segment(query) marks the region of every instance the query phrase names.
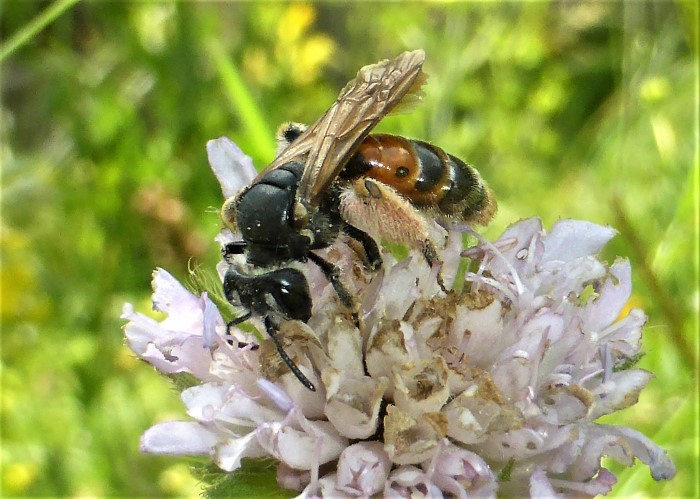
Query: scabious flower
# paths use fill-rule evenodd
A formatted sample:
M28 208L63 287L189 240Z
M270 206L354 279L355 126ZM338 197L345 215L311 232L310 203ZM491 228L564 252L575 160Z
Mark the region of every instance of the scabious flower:
M632 406L653 374L633 366L641 347L641 332L647 316L639 309L619 317L631 293L631 268L623 258L609 265L595 256L616 233L613 229L582 221L562 220L547 233L537 217L512 224L496 242L483 241L463 252L460 227L434 228L444 236L441 273L449 293L439 287L436 268L431 269L415 251L399 262L385 252L383 269L373 275L341 240L323 254L342 268L344 281L360 302L361 329L357 328L318 269L309 264L305 271L313 294L314 310L308 323L283 323L280 336L289 354L318 389L314 393L303 387L278 357L272 344L234 327L228 331L219 311L206 293L196 297L164 270L154 272L154 308L168 314L160 323L124 306L125 334L132 351L164 373L188 372L200 382L181 393L190 420L156 424L142 436L142 451L158 454L208 455L221 470L235 473L244 458L274 457L279 486L298 491L301 497L340 497L381 495L386 497L555 496L591 497L609 492L617 478L600 464L604 455L631 467L636 457L648 466L655 480L670 479L676 471L668 455L642 434L630 428L595 423L599 417ZM224 138L208 143L209 160L226 196L232 195L254 177L252 162L230 141ZM457 272L463 258L472 260L471 271ZM236 236L223 232L221 243Z

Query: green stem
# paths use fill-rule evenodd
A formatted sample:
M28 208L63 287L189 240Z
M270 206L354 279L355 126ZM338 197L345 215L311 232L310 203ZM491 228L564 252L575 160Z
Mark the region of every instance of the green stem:
M57 0L34 19L16 32L7 42L0 47L0 63L25 44L33 37L55 20L64 12L80 0Z
M691 371L696 364L695 349L684 334L683 320L678 313L673 301L664 288L653 270L649 264L647 256L643 248L646 247L628 217L620 199L615 195L612 200L613 211L616 218L616 223L621 233L628 241L635 259L640 265L642 276L655 299L668 324L670 338L675 345L679 355L683 361Z
M269 128L260 108L253 97L236 67L221 46L216 40L209 40L206 46L214 61L222 81L224 89L234 111L239 117L244 128L245 135L258 155L263 156L271 156L275 148L274 141L272 140L273 134Z

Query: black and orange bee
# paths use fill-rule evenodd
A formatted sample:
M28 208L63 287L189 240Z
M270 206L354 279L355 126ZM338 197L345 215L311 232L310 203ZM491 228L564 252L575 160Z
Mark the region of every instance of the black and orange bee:
M223 249L224 257L231 262L231 255L244 254L249 267L231 264L224 277L224 291L229 302L247 309L247 313L234 320L232 324L243 322L254 314L264 319L266 329L282 358L299 380L312 391L316 388L286 354L277 337L280 325L285 320L309 321L312 303L306 279L295 263L309 260L320 268L337 293L342 304L354 312L355 302L342 282L338 268L312 251L330 246L341 232L362 244L369 267L375 269L381 266L381 255L373 236L389 241L402 242L421 249L429 264L437 263L437 251L429 233L427 216L484 224L494 216L496 204L492 194L475 169L430 143L388 135L368 135L378 122L400 103L404 105L420 99L420 89L426 78L421 69L426 55L421 49L360 69L355 79L347 84L336 101L319 120L307 128L294 124L285 125L280 132L281 148L275 160L244 190L224 203L221 216L228 227L241 232L242 240L227 244Z

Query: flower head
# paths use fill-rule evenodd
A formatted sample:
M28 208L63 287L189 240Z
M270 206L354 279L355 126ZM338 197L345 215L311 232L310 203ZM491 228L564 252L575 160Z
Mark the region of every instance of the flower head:
M133 351L165 373L189 372L202 382L181 392L190 420L157 424L142 436L142 450L157 454L208 454L223 471L236 471L244 458L270 456L278 461L278 484L307 496L441 496L550 495L593 496L610 492L616 478L600 464L604 455L630 466L636 458L648 465L655 480L672 478L676 470L665 452L636 430L595 423L599 417L633 405L653 374L630 366L640 351L645 314L637 309L618 319L631 293L631 267L625 259L608 265L596 256L615 233L611 228L574 220L559 221L548 233L537 218L513 223L496 242L485 241L461 252L462 233L454 227L444 233L442 277L455 290L442 292L435 273L416 252L399 262L385 252L383 270L372 275L343 240L325 251L325 257L344 269L343 280L360 302L360 329L352 320L321 273L311 265L305 271L315 306L309 323L283 322L279 336L286 350L318 390L311 393L289 372L270 343L236 328L228 329L208 295L194 296L162 269L154 273L154 306L169 316L159 323L125 308L126 336ZM227 196L252 179L250 161L226 138L209 143L209 159ZM457 266L464 257L477 263L459 278Z

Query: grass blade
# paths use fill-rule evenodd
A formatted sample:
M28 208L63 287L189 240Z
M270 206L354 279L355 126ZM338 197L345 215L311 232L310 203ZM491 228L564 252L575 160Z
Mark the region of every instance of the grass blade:
M9 40L0 47L0 63L20 48L67 10L80 0L57 0L48 7L32 21L28 23L11 37Z

